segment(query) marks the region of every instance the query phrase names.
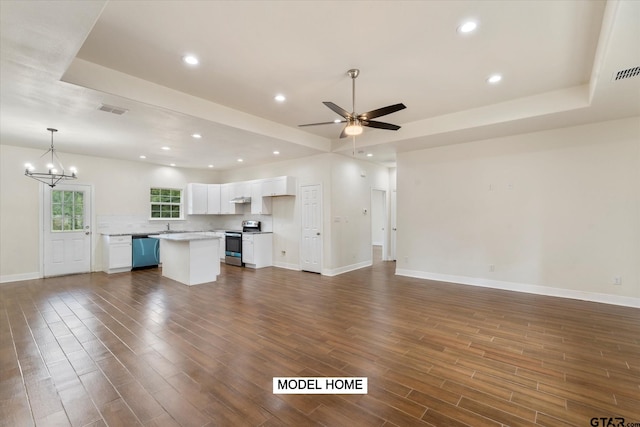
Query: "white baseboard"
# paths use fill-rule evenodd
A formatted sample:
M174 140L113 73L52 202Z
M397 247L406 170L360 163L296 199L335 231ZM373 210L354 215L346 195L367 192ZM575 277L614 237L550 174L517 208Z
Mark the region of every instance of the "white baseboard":
M346 266L341 267L334 269L323 269L321 274L328 276L334 276L366 267L373 265L372 264L372 260L369 260Z
M0 276L0 283L14 282L21 281L37 279L42 278L39 272L33 272L31 273L26 273L10 275L4 275Z
M299 265L297 264L289 263L285 263L277 262L272 265L275 267L291 270L299 271L301 270Z
M404 269L396 269L396 275L452 283L475 286L542 295L582 300L615 305L640 308L640 298L628 297L620 296L616 295L581 291L537 285L492 280L462 276L451 275Z

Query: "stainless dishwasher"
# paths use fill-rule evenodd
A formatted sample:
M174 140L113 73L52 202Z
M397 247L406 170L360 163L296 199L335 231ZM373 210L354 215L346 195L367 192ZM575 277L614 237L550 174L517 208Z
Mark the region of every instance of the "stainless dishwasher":
M140 268L157 267L159 263L159 239L149 238L148 235L132 235L132 269Z

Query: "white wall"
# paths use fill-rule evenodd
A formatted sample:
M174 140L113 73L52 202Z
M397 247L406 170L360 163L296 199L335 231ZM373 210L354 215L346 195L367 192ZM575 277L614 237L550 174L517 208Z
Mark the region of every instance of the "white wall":
M368 162L337 154L322 154L299 160L278 162L263 166L245 168L227 172L222 176L223 181L234 181L290 175L297 178L298 186L310 184L321 184L323 189L323 274L333 275L371 264L371 222L369 213L363 214L363 208L370 212L371 188L387 189L389 180L388 168ZM299 267L299 243L300 237L299 198L280 197L273 200L274 264L294 268ZM286 250L286 255L282 255L282 250Z
M397 168L398 224L406 225L398 228L397 253L398 259L397 274L621 304L640 306L640 117L514 136L399 154ZM613 285L614 277L621 277L622 285ZM421 224L415 228L405 224Z
M92 271L102 270L101 232L151 232L163 229L167 221L149 221L148 191L151 186L184 188L188 182L220 183L289 175L296 177L298 185L321 184L323 188L323 274L332 275L371 264L370 215L361 213L364 207L370 212L371 188L388 188L388 169L371 163L335 154L324 154L300 160L283 161L260 167L250 167L232 171L220 172L173 168L125 161L61 153L62 160L67 164L75 164L79 170L79 183L93 185L94 204L93 217ZM43 151L7 145L0 145L0 282L40 277L39 183L24 176L24 163L41 155ZM172 229L220 229L239 228L241 219L255 218L262 220L267 228L274 232L274 265L290 268L299 268L300 215L298 197L278 197L273 199L272 215L254 216L248 213L243 215L187 216L185 221L172 221Z
M136 229L132 231L158 230L164 228L167 221L149 221L149 190L150 186L184 188L188 182L218 182L219 176L218 172L182 169L145 164L141 162L130 162L61 153L60 157L65 164L74 164L79 168L77 184L93 184L94 205L93 210L93 238L92 267L93 271L101 269L101 242L99 232L112 231L114 227ZM40 200L39 183L24 176L24 164L40 157L45 150L37 150L0 144L0 281L17 280L38 277L40 270L39 248L40 230L39 218ZM185 221L171 221L175 229L194 227L200 228L213 226L211 219L192 216Z

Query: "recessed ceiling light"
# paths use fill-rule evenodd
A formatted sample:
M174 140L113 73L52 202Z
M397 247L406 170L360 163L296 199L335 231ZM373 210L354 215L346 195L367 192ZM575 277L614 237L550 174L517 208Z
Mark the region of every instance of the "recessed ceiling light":
M367 153L366 155L367 157L371 157L374 155L371 153Z
M166 151L170 150L170 147L166 146L162 146L164 147L161 147L161 149Z
M334 123L339 123L343 120L339 119L336 119L335 118Z
M175 167L177 165L175 163L171 163L170 165L171 167Z
M464 34L472 32L477 29L477 23L473 21L466 21L457 28L457 31Z
M277 151L273 151L274 156L275 155L279 155L280 153L280 152L276 150Z
M211 164L208 165L209 168L213 168L215 166Z
M243 159L242 158L238 158L237 161L239 162L243 162Z
M146 156L144 155L140 155L139 158L142 159L146 159Z
M494 74L487 78L487 82L491 84L495 84L501 81L502 80L502 76L499 74Z
M193 138L198 139L202 138L202 135L197 133L195 133L191 135Z
M286 98L285 96L281 94L277 94L274 98L274 99L279 102L283 102L287 99Z
M186 55L182 57L183 62L184 62L189 65L198 65L199 63L199 62L198 58L193 55Z

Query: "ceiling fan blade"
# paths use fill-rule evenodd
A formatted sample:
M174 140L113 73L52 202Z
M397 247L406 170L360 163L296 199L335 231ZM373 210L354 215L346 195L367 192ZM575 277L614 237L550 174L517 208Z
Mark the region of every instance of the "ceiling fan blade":
M331 102L323 102L324 106L325 105L333 111L343 117L347 119L353 118L352 114L342 108Z
M375 121L367 120L369 121L362 121L361 124L366 127L378 128L379 129L393 130L395 131L401 128L401 126L383 122Z
M397 104L391 105L381 108L364 113L360 114L357 118L361 120L365 120L374 118L379 117L393 113L406 108L405 104L399 103Z
M346 126L345 126L340 134L339 138L344 138L348 136L345 131L346 131Z
M342 120L344 121L335 122L337 121L325 122L315 123L307 124L303 124L297 126L301 127L310 126L323 125L341 123L346 123L346 120Z

